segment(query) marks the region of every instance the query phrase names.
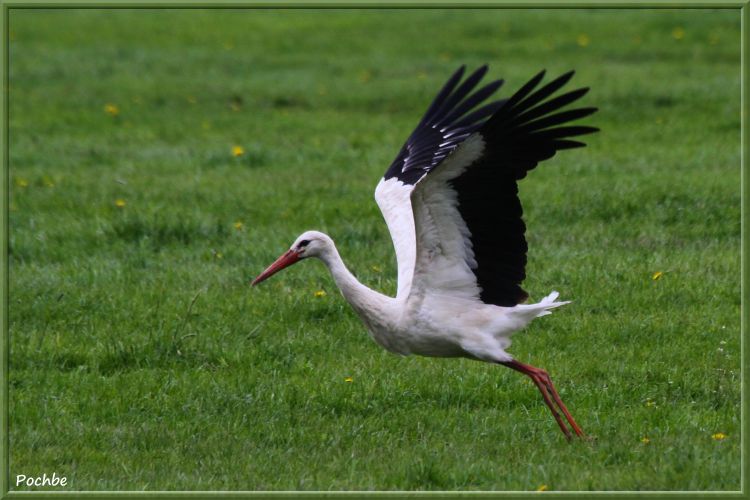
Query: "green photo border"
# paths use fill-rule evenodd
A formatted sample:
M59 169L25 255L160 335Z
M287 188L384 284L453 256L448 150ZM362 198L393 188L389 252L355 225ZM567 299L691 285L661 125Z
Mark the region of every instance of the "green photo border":
M332 492L256 491L137 491L124 492L70 491L10 491L8 377L9 336L8 331L9 281L8 247L9 239L9 116L9 15L11 10L51 8L134 8L205 9L226 8L325 9L358 8L362 9L395 8L493 9L502 8L545 9L564 8L617 9L714 9L740 10L741 18L741 239L741 297L743 306L746 302L750 274L747 258L747 221L750 214L747 202L750 191L750 182L745 165L750 151L746 135L749 111L747 83L750 77L750 68L747 63L748 43L747 29L750 24L750 0L655 0L614 1L592 0L547 0L541 1L497 0L471 0L464 2L453 0L384 0L377 2L369 0L356 1L348 0L280 0L276 1L222 0L215 2L204 0L160 0L152 2L119 0L86 1L46 0L0 0L0 23L2 27L2 74L3 96L0 102L0 148L2 159L0 237L2 241L2 265L0 269L0 282L2 286L0 348L2 407L0 414L0 499L39 498L147 498L164 499L187 498L278 498L311 497L319 498L376 496L389 498L412 497L451 498L463 497L524 498L537 495L575 497L581 496L601 498L703 498L708 497L749 498L746 465L748 422L746 418L748 372L745 354L747 326L750 318L747 308L741 307L741 490L729 492L682 492L678 491L650 492L588 492L582 491L560 492L421 492L399 491L375 492L341 491Z

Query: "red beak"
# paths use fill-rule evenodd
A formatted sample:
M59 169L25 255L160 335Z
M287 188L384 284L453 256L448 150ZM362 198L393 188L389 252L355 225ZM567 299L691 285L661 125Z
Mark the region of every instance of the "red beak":
M299 254L292 250L288 250L252 281L251 285L254 286L267 279L276 273L300 260Z

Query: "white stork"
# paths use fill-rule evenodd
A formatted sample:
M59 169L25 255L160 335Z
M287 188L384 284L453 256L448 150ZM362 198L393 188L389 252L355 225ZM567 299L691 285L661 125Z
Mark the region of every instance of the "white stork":
M281 270L307 257L316 257L326 264L345 299L351 304L377 343L395 354L440 357L463 357L503 365L531 377L566 437L573 436L560 414L561 412L578 437L584 434L558 395L546 370L516 361L507 351L513 333L566 302L559 301L555 290L536 304L523 304L529 295L519 286L525 277L527 245L517 182L541 161L553 157L558 150L585 146L569 138L597 131L594 127L563 125L594 113L597 108L560 109L584 96L587 87L549 98L573 77L571 71L537 89L546 72L541 71L509 98L484 103L504 82L498 79L474 91L488 68L484 65L460 83L466 67L460 67L445 84L377 186L374 195L390 231L398 261L398 289L395 299L361 285L343 262L331 237L318 231L307 231L297 238L293 245L251 283L255 285Z

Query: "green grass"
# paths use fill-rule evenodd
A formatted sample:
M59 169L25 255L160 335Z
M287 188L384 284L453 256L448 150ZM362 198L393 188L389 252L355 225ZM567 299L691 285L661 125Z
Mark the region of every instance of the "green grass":
M531 490L545 484L551 490L736 490L740 488L740 256L739 11L398 10L394 11L65 11L13 10L10 15L10 477L57 472L76 490ZM320 263L304 263L251 290L247 283L306 229L325 230L335 239L344 258L362 282L390 294L395 291L395 257L371 191L438 88L457 65L486 63L506 81L505 96L544 66L553 76L575 67L575 83L593 88L584 103L601 108L588 122L601 128L584 150L565 152L532 173L521 185L530 247L526 288L536 300L554 288L573 303L517 335L511 351L519 360L548 368L569 408L593 442L566 442L531 382L508 369L465 360L395 357L373 344ZM246 149L243 157L231 157L234 144ZM103 111L107 103L119 107L117 117Z

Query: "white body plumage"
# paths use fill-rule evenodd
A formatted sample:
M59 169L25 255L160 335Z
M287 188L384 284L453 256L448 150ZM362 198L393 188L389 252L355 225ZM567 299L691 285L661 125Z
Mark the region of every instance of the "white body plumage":
M465 357L504 365L532 377L565 435L572 436L557 411L562 411L576 435L584 435L565 407L545 370L518 362L506 351L511 343L511 336L535 319L568 302L558 301L555 290L538 303L524 304L528 296L520 285L525 277L526 252L525 227L516 183L530 170L559 151L585 145L569 138L597 131L589 126L560 126L594 112L596 108L560 109L584 95L588 89L579 89L548 99L573 76L571 71L535 91L545 72L538 74L509 98L479 106L503 84L500 80L474 90L487 70L485 65L461 82L463 67L448 80L375 189L375 197L391 234L398 261L398 283L396 297L388 297L361 284L346 267L330 237L317 231L304 232L285 253L252 282L259 283L284 268L304 258L317 257L327 265L339 289L363 321L375 342L394 354L439 357Z

